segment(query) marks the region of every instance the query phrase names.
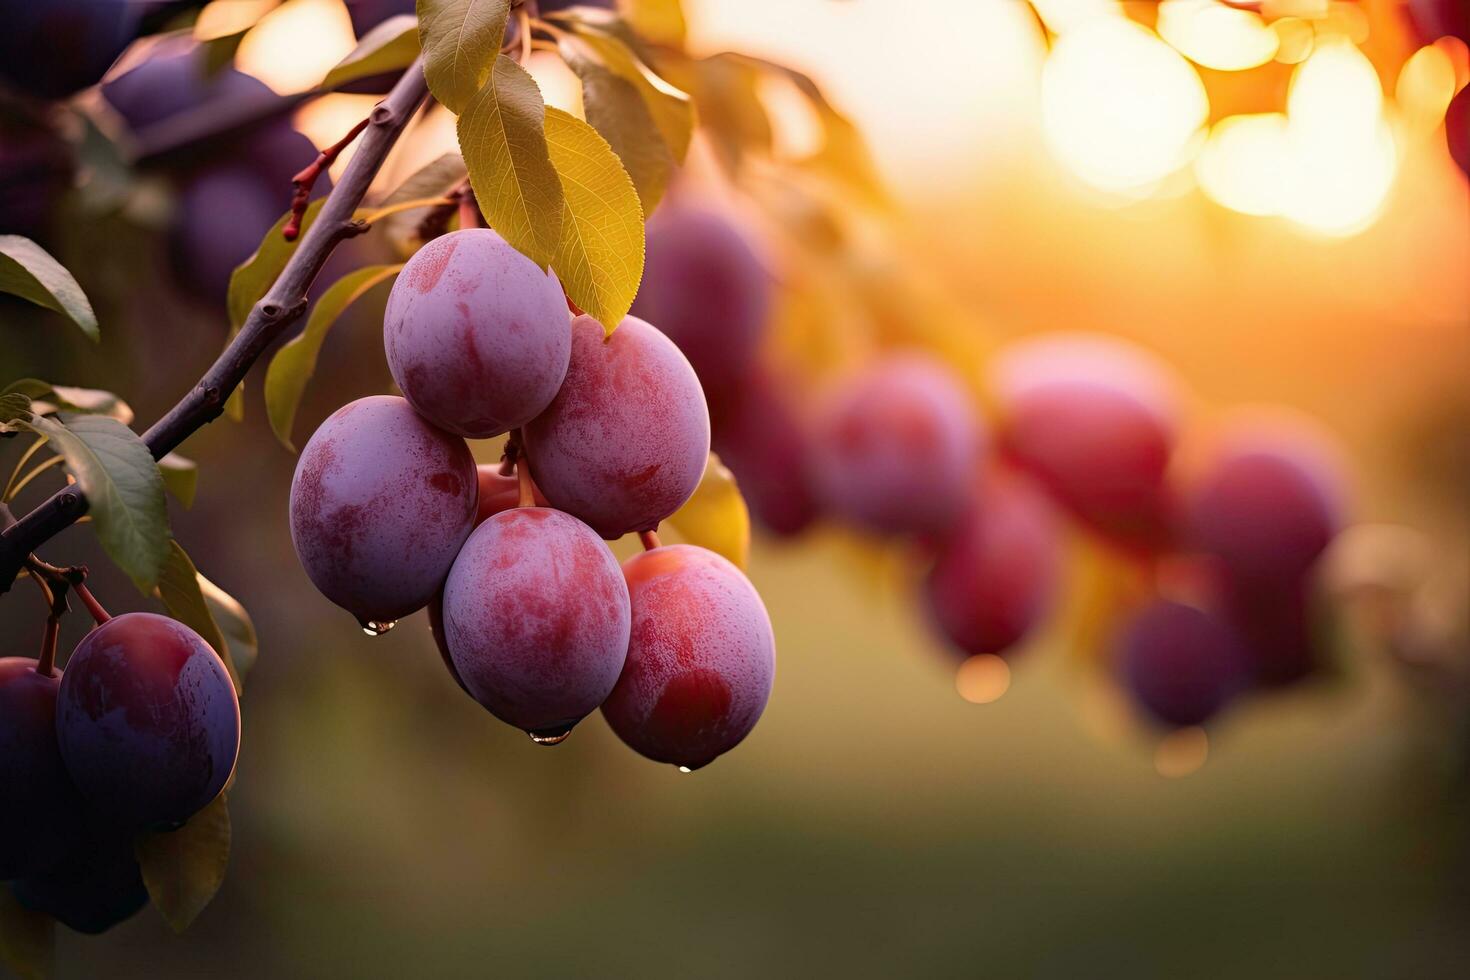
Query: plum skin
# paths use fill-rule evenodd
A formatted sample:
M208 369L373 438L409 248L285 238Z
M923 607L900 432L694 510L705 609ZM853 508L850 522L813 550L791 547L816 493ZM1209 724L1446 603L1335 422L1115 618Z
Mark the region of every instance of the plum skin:
M682 352L655 327L635 317L626 317L610 337L593 318L583 315L573 320L572 355L564 383L548 408L525 428L525 446L534 480L551 505L574 515L606 539L614 539L628 532L651 530L677 510L695 491L705 470L710 446L709 415L698 379Z
M392 286L384 317L384 344L390 371L405 397L421 415L443 429L470 438L487 438L523 425L547 408L563 382L571 350L569 315L561 288L554 274L542 270L489 229L463 229L429 241L410 258Z
M973 404L947 365L932 356L916 352L892 353L829 392L814 428L810 471L817 498L827 511L861 529L881 534L946 532L961 515L985 441Z
M736 476L752 515L764 528L781 537L795 536L811 525L821 513L808 475L812 437L809 423L784 381L758 369L750 373L742 387L729 399L723 423L715 428L711 445Z
M1060 584L1062 553L1059 523L1050 504L1026 478L1016 475L996 475L987 480L955 528L941 543L934 563L924 582L924 594L931 614L940 631L962 655L1001 654L1021 642L1052 608Z
M364 622L392 622L425 606L438 591L474 523L478 480L473 457L464 441L423 421L402 397L372 396L346 404L322 423L302 451L291 487L290 521L293 544L305 571L322 594Z
M632 629L626 666L601 709L612 730L632 749L653 760L696 770L738 745L753 728L769 700L775 673L775 644L770 620L758 593L743 573L721 556L692 545L664 545L630 558L623 566L632 606Z
M71 656L59 687L56 726L62 757L79 790L93 806L121 824L136 829L177 827L216 797L233 771L240 742L240 714L235 690L223 662L196 632L165 616L139 612L114 617L87 634Z
M148 903L149 897L135 854L132 836L104 823L106 817L93 814L85 840L65 864L53 871L15 880L9 885L16 900L25 907L51 916L75 931L90 935L100 934L134 915Z
M56 713L61 671L46 675L36 672L37 660L9 656L0 660L0 881L51 870L63 862L75 844L83 801L66 769L57 738Z
M1115 645L1116 666L1124 685L1142 709L1161 723L1175 727L1199 725L1215 715L1249 681L1249 670L1233 632L1215 616L1194 607L1166 600L1156 600L1137 613L1121 630Z
M456 560L443 589L442 628L456 675L468 692L500 720L531 733L563 734L602 703L617 681L627 655L630 625L628 590L616 560L592 530L566 513L547 508L523 507L492 515L472 533Z

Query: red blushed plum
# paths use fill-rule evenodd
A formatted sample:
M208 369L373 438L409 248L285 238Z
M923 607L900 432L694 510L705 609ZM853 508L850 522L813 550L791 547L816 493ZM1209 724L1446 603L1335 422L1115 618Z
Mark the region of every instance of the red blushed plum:
M779 536L794 536L808 527L819 514L808 471L812 439L809 420L802 414L789 390L765 372L753 372L733 398L723 424L712 438L715 450L736 476L743 496L757 522Z
M1267 689L1285 687L1306 679L1323 667L1323 651L1314 630L1314 608L1310 580L1304 579L1293 583L1278 583L1267 587L1226 580L1221 601L1222 616L1238 636L1255 685Z
M241 736L239 708L233 685L222 661L197 633L177 621L152 613L130 613L109 619L82 639L70 659L60 685L55 722L61 754L78 789L94 807L124 827L165 828L178 826L216 797L233 771Z
M1141 350L1105 337L1062 334L1022 342L997 358L993 373L994 389L1000 403L1002 448L1010 458L1032 474L1079 518L1101 532L1132 542L1160 543L1172 520L1166 474L1174 446L1177 412L1170 383L1161 366Z
M478 489L478 498L476 526L494 514L517 507L519 499L519 480L517 474L503 475L500 471L500 463L477 465ZM533 485L533 494L536 506L549 506L539 489Z
M75 843L79 824L78 815L84 805L63 763L56 732L56 707L61 671L45 675L36 672L37 660L25 658L0 658L0 881L51 870L63 863Z
M1447 109L1445 121L1448 146L1452 157L1461 170L1470 177L1470 86L1454 96Z
M832 391L818 415L813 434L811 473L817 500L835 516L865 530L882 534L941 533L950 528L963 512L985 441L973 403L948 366L926 354L909 353L890 355Z
M1453 36L1470 44L1470 0L1408 0L1408 7L1421 41L1427 44L1445 36Z
M1216 714L1229 700L1249 683L1250 672L1232 631L1210 614L1194 607L1158 599L1138 613L1122 630L1115 648L1116 666L1123 684L1139 706L1154 719L1173 727L1200 725Z
M671 197L649 219L644 277L632 310L635 316L654 324L680 348L695 370L709 400L720 403L743 382L765 332L771 306L772 280L747 239L724 215Z
M702 479L710 446L709 416L698 379L679 349L653 326L635 317L626 317L609 338L597 321L583 314L573 321L572 355L564 384L546 411L525 427L526 449L537 485L552 505L584 521L605 538L614 539L628 532L651 530L688 500Z
M390 372L410 403L427 419L444 429L471 438L487 438L523 425L547 408L564 380L571 346L569 314L558 280L487 229L464 229L433 239L412 256L394 283L385 311L384 341Z
M469 690L465 684L450 654L443 619L443 594L442 590L429 603L427 609L431 636L449 673L457 685L468 694Z
M632 605L632 630L626 666L601 711L611 727L624 742L645 757L691 770L700 768L736 746L751 731L764 710L772 688L775 669L775 644L769 617L755 588L733 564L708 550L688 545L661 546L630 558L623 566Z
M1023 640L1052 607L1059 585L1062 556L1060 529L1051 504L1029 480L1018 475L998 474L987 481L968 507L965 515L942 544L925 583L925 593L932 616L941 631L963 656L1004 653Z
M1317 560L1341 525L1341 482L1325 448L1283 432L1261 431L1240 434L1225 445L1189 493L1185 503L1185 536L1190 546L1217 558L1229 576L1247 588L1297 582Z
M69 860L53 871L16 880L10 885L16 900L26 908L49 915L75 931L91 935L100 934L134 915L146 905L149 898L134 852L132 836L114 827L99 826L105 817L96 815L88 834Z
M425 422L402 397L372 396L348 403L324 421L303 449L293 480L290 502L291 535L298 557L311 580L325 596L357 617L361 623L384 626L425 606L439 589L475 521L478 475L466 442Z
M555 744L605 699L618 679L628 648L630 617L628 591L615 559L600 539L585 525L569 515L547 508L525 507L494 514L475 530L457 557L444 588L443 630L456 673L469 693L499 719L531 734L539 742Z

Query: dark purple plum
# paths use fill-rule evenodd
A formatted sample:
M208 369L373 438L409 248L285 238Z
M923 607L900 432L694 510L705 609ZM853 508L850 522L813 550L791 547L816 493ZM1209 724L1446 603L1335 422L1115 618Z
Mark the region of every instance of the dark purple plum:
M1266 689L1285 687L1306 679L1324 666L1323 651L1314 632L1314 610L1311 584L1308 579L1267 585L1241 583L1227 578L1222 589L1221 615L1238 637L1255 686Z
M464 229L433 239L412 256L393 285L384 316L384 343L390 370L405 397L420 414L443 429L471 438L487 438L526 424L549 405L566 375L572 337L564 295L554 274L544 271L490 229Z
M1019 343L997 358L993 373L994 390L999 402L1002 449L1010 459L1034 475L1082 521L1105 534L1130 542L1158 544L1166 537L1173 517L1166 476L1174 446L1176 417L1171 384L1162 367L1143 351L1102 336L1057 334Z
M37 660L13 657L0 659L0 881L51 870L61 865L77 842L81 812L84 805L64 765L57 739L56 708L61 672L37 673Z
M1448 146L1451 156L1463 173L1470 177L1470 87L1466 87L1453 97L1446 111L1445 123Z
M289 497L291 532L297 555L311 580L325 596L357 617L366 628L381 628L425 606L438 591L474 524L478 475L466 442L427 423L401 397L373 396L350 402L325 420L309 440L298 462Z
M644 275L631 313L655 325L679 347L693 367L710 402L723 404L744 382L766 331L772 303L772 279L747 238L724 214L671 197L648 220Z
M207 49L187 38L170 37L151 50L148 57L124 73L108 80L100 87L103 99L135 133L171 117L205 107L222 107L259 100L262 104L276 101L272 89L259 79L228 66L212 74L207 66Z
M61 99L98 82L133 38L144 6L131 0L0 0L0 83L20 93L42 99Z
M790 387L765 371L754 370L728 403L723 423L714 434L713 447L737 478L743 496L757 522L779 536L794 536L807 528L820 514L809 472L812 435L810 421L801 410Z
M627 588L615 559L591 529L566 513L547 508L525 506L492 515L474 531L456 559L444 588L442 628L456 673L469 693L498 718L547 743L560 742L576 723L599 706L616 683L628 650L630 614Z
M35 239L45 239L50 231L56 206L71 184L75 168L70 148L64 139L45 124L0 115L0 234L16 234Z
M149 898L134 851L132 835L114 826L106 826L106 815L93 815L90 828L84 840L66 863L53 871L16 880L10 886L17 901L26 908L49 915L77 932L95 936L132 917L146 905Z
M943 539L934 564L925 581L924 592L932 617L943 635L964 656L1005 653L1024 640L1052 608L1060 585L1062 558L1061 528L1051 504L1026 477L998 472L985 481L955 528Z
M775 644L770 620L758 593L737 567L715 553L690 545L661 546L631 557L623 566L632 606L632 628L626 666L601 711L612 729L629 746L646 757L692 770L702 767L740 743L756 725L769 699L775 673Z
M177 282L205 301L223 302L234 269L256 251L266 233L289 207L289 185L273 186L246 168L218 166L200 175L182 187L178 200L179 213L170 231L169 248Z
M233 771L240 742L240 714L234 687L222 660L197 633L177 621L152 613L130 613L110 619L86 635L71 656L59 688L56 721L61 754L77 787L92 806L122 827L155 829L177 827L216 797Z
M653 326L635 317L626 317L609 338L596 320L584 315L573 320L572 352L564 383L548 408L525 428L526 448L536 483L552 505L584 521L605 538L612 539L629 532L653 529L691 497L704 473L710 446L709 417L698 378L678 348Z
M948 365L925 353L891 353L831 391L818 414L813 437L810 471L817 500L833 515L859 528L879 534L944 533L962 514L985 441L974 404Z
M1158 599L1139 611L1123 628L1115 644L1115 666L1126 690L1146 713L1159 722L1172 727L1198 726L1211 718L1250 682L1250 671L1233 632L1216 617L1193 606Z
M1470 45L1470 0L1407 0L1409 12L1422 43L1429 43L1446 36L1454 36Z
M394 16L415 14L416 10L415 0L345 0L356 36L361 38L380 23Z
M1202 476L1189 488L1184 506L1186 544L1217 559L1231 578L1248 587L1288 585L1299 581L1324 551L1341 524L1343 489L1327 449L1288 431L1263 429L1237 432L1227 440Z

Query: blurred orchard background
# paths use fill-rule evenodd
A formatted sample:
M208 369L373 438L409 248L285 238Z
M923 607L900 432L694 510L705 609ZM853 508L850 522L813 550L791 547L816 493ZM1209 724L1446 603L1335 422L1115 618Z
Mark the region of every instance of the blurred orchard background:
M935 349L984 402L991 354L1016 340L1063 329L1123 339L1156 355L1179 392L1182 466L1234 419L1267 405L1322 432L1340 463L1351 525L1322 561L1337 590L1329 662L1306 681L1239 701L1201 728L1168 735L1131 707L1106 661L1130 567L1113 547L1072 526L1057 611L1018 648L963 670L915 597L923 569L910 547L823 524L787 541L756 528L748 567L777 629L778 681L763 721L740 748L694 776L643 762L594 719L555 752L538 749L462 695L439 662L422 614L374 640L312 589L292 554L285 513L294 458L274 441L253 380L243 433L221 420L188 442L202 473L197 504L172 516L198 565L251 609L262 651L245 694L231 876L193 929L177 938L151 910L100 938L63 937L61 976L858 976L1461 977L1470 963L1470 708L1465 613L1470 542L1470 192L1446 145L1445 107L1470 78L1466 44L1416 23L1396 0L1268 0L1262 4L1078 0L685 0L690 51L762 55L809 73L861 130L894 203L876 219L848 218L859 206L776 179L736 192L701 141L673 193L720 208L748 234L778 288L762 355L813 389L887 345ZM223 283L285 206L293 163L275 152L261 227L242 184L209 185L242 159L183 158L129 174L88 135L74 173L25 162L3 189L12 216L76 273L104 324L98 347L21 302L0 299L0 379L30 376L115 389L149 422L191 385L224 343ZM360 32L406 4L219 1L125 53L110 75L207 39L238 35L235 85L249 97L305 93L354 46L354 10ZM357 303L331 335L299 418L299 438L345 400L390 389L379 333L385 288ZM383 192L454 146L452 117L440 109L412 126L380 179ZM319 147L335 142L377 97L337 93L300 101L291 124ZM784 85L759 88L778 153L801 154L814 137L812 111ZM94 566L97 592L115 611L148 605L75 528L48 549ZM15 653L35 649L44 621L32 595L0 602L0 628ZM537 53L529 64L550 104L576 108L579 85L558 60ZM166 84L133 103L144 114L168 99ZM29 124L6 116L5 147ZM375 234L347 248L385 249Z

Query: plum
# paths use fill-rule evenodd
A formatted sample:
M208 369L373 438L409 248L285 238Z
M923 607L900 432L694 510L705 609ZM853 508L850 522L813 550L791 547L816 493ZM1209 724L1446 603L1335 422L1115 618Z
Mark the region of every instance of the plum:
M653 529L691 497L704 473L710 446L709 417L698 378L679 349L653 326L635 317L626 317L610 337L593 318L583 315L573 321L571 358L564 383L548 408L525 428L526 450L536 482L550 503L584 521L605 538L612 539L629 532Z
M1200 725L1216 714L1236 694L1248 684L1251 675L1233 632L1214 615L1189 605L1161 599L1148 604L1128 621L1115 641L1115 666L1125 687L1143 710L1163 724L1175 727Z
M683 351L699 378L709 401L721 404L744 382L766 330L772 303L772 279L746 237L724 214L671 197L648 220L644 276L631 313L655 325Z
M1002 449L1008 457L1032 474L1082 521L1103 533L1128 542L1155 545L1166 539L1172 518L1172 505L1166 477L1174 446L1177 421L1171 382L1162 367L1144 352L1115 339L1059 333L1019 343L997 358L992 377L1000 411Z
M169 236L169 254L177 282L204 301L223 302L234 269L253 254L267 232L289 207L289 185L273 186L244 167L219 167L205 172L182 187L178 202L179 210Z
M753 370L728 405L723 424L713 433L713 447L737 477L741 492L753 515L762 526L780 536L794 536L807 528L820 514L808 471L812 437L809 420L800 409L789 386L766 371Z
M451 432L471 438L487 438L521 426L543 411L557 393L567 371L571 345L569 313L558 281L488 228L456 231L428 242L410 258L392 287L384 316L384 344L391 373L411 405L428 420Z
M0 881L48 871L63 863L74 845L79 825L78 815L84 804L66 769L57 739L56 711L61 672L38 673L36 659L9 657L0 659Z
M424 607L442 585L475 520L477 489L475 463L464 441L427 423L402 398L373 395L345 405L323 422L303 449L293 480L290 499L291 535L298 557L312 582L328 598L357 617L367 630L380 631L398 619Z
M1217 559L1232 578L1244 586L1286 585L1300 580L1323 552L1341 524L1343 490L1327 448L1290 431L1252 428L1231 434L1202 477L1188 490L1184 504L1185 543Z
M233 772L240 741L240 714L234 687L222 660L194 630L162 615L138 612L110 618L83 638L69 659L59 690L55 723L61 754L76 786L90 803L120 825L137 829L176 828L214 799Z
M519 477L514 473L505 476L500 472L501 466L497 464L482 464L477 466L478 496L476 526L492 515L516 507L519 499ZM539 489L533 485L533 495L536 506L549 506Z
M1408 8L1422 43L1430 43L1443 36L1453 36L1470 44L1470 0L1408 0Z
M1017 474L997 473L984 482L955 528L943 540L923 587L930 613L942 633L963 656L1004 653L1023 641L1053 606L1060 582L1062 551L1059 523L1050 503L1028 479Z
M114 826L107 826L104 815L93 815L85 840L68 861L53 871L16 880L10 886L17 901L25 907L51 916L77 932L92 935L100 934L134 915L146 905L149 898L134 851L132 836Z
M626 665L601 710L609 725L624 742L645 757L689 770L700 768L736 746L752 730L766 706L774 681L775 647L771 623L758 593L741 571L720 555L692 545L667 545L635 555L623 565L632 607L632 629Z
M217 107L259 101L263 104L278 101L268 85L254 77L228 65L213 73L208 69L206 48L185 37L169 37L151 49L148 57L126 72L104 82L100 90L104 100L135 133L171 117L208 106Z
M1463 173L1470 177L1470 86L1453 96L1446 112L1445 123L1448 147L1452 158Z
M1238 638L1254 684L1263 689L1281 688L1306 679L1323 667L1322 652L1315 631L1311 583L1308 579L1266 585L1236 581L1226 576L1222 587L1221 614Z
M34 239L45 239L49 233L57 203L70 186L75 168L70 147L61 136L44 123L6 116L0 116L0 234L17 234Z
M817 500L835 516L859 528L880 534L943 533L962 515L974 473L986 442L972 401L947 364L919 351L891 353L830 391L819 411L813 434L811 472Z
M383 21L398 15L412 15L416 13L416 0L345 0L356 37L360 38Z
M5 27L0 33L0 81L23 94L42 99L61 99L98 82L135 35L143 7L131 0L0 0L0 21Z
M549 508L521 507L492 515L473 532L455 561L444 588L442 628L457 676L469 693L499 719L531 734L536 741L551 744L561 741L580 720L600 705L617 681L628 650L630 619L628 590L614 557L589 527L569 515Z

